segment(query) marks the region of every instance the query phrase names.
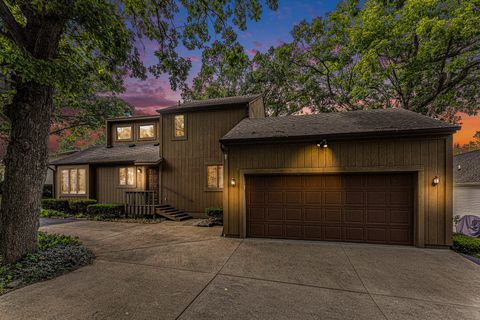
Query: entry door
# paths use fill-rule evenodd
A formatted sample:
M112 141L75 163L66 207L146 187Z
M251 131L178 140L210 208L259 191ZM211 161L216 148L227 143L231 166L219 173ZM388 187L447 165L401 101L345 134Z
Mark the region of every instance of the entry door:
M405 173L393 174L357 174L313 175L252 175L246 177L247 229L247 236L252 237L316 240L342 241L409 245L413 244L413 175Z

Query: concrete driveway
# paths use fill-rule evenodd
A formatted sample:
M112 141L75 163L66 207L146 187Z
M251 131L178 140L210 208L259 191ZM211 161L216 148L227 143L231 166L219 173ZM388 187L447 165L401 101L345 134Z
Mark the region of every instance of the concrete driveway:
M449 250L432 250L404 247L296 241L220 238L221 228L195 228L192 220L182 223L168 222L152 225L82 221L46 225L41 230L78 236L96 253L97 259L94 264L57 278L20 289L0 297L0 319L241 319L480 319L480 267Z

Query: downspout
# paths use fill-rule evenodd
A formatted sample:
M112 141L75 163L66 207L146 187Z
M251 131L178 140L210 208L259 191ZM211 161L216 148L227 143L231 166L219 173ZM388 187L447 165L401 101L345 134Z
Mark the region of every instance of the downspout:
M225 236L225 225L229 225L225 222L228 220L229 202L229 190L231 186L230 185L229 180L230 182L229 173L229 165L228 148L220 142L221 151L222 149L223 159L222 158L223 166L223 179L224 179L223 183L224 187L223 192L223 217L222 236Z

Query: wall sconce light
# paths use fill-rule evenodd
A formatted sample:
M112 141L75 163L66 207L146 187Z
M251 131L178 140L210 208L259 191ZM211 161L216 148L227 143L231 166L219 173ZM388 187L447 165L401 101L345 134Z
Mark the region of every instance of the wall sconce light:
M319 142L317 142L317 147L322 148L328 148L328 145L326 139L323 140Z
M137 171L137 173L141 173L142 172L141 168L138 168Z
M233 178L231 178L230 183L232 187L235 187L236 185L236 180Z
M435 186L437 186L439 184L440 180L441 179L437 176L435 176L432 181L432 185Z

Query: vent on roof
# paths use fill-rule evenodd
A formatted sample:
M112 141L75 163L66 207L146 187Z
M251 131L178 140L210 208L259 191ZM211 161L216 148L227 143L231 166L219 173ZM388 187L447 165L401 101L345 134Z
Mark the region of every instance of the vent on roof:
M461 170L461 166L460 163L457 167L458 170Z
M130 144L129 147L135 147L137 145L135 144Z

